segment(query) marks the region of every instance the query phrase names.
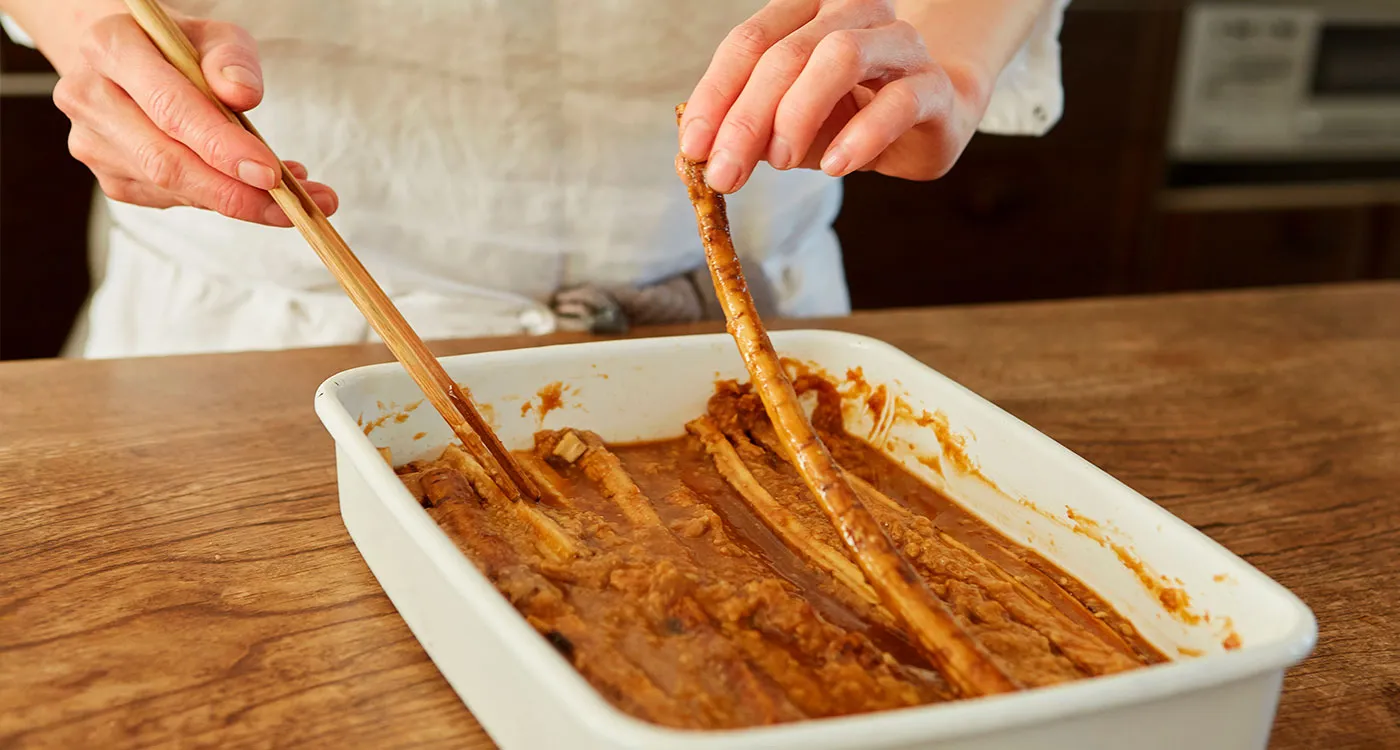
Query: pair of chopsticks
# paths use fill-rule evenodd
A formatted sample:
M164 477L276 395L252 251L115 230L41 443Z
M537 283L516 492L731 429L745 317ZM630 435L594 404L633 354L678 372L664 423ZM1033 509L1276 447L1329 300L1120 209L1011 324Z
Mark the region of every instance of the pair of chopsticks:
M287 215L386 345L462 442L470 455L482 465L508 498L539 500L539 491L478 412L469 395L452 380L379 285L375 281L286 165L277 159L282 183L268 192ZM226 117L266 143L245 115L232 112L216 97L203 74L198 53L189 38L156 0L125 0L133 17L169 62L196 86Z

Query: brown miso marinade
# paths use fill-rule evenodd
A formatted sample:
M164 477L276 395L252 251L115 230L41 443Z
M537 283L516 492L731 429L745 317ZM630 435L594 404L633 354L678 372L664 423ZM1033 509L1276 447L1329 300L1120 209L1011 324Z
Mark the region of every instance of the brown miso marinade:
M841 461L849 459L857 470L852 481L859 491L871 487L870 478L889 485L875 491L876 505L900 510L900 516L907 520L917 507L944 507L944 515L956 517L957 523L941 523L930 547L1005 581L1018 595L1009 597L1001 587L990 587L994 594L1006 600L1008 609L1024 612L1024 620L1040 623L1038 628L1091 674L1111 673L1129 668L1133 665L1110 652L1119 652L1133 663L1162 661L1161 655L1143 641L1128 642L1123 633L1136 633L1129 623L1110 608L1098 604L1087 588L1057 570L1052 577L1043 571L1055 568L1030 550L1017 547L893 463L885 455L845 431L841 409L842 398L831 382L812 374L797 378L796 387L801 392L815 391L819 397L813 419L821 436ZM1054 611L1049 621L1024 609L1026 602ZM744 410L751 424L757 424L756 436L765 434L761 420L755 420L753 407ZM961 526L978 530L958 540L949 534ZM1077 587L1079 595L1068 592L1060 582ZM887 494L899 494L905 501L893 503ZM1072 623L1079 630L1065 630L1065 623ZM744 390L736 386L728 392L739 394ZM1085 602L1095 603L1092 611Z
M754 475L754 467L747 465L735 447L708 416L687 423L687 429L701 441L720 473L739 493L749 505L782 540L809 562L829 573L863 599L872 604L878 603L878 596L869 586L860 570L838 549L813 536L794 514L773 496Z
M544 499L526 511L497 493L482 497L469 479L460 449L447 451L441 460L400 466L401 477L468 556L556 649L613 704L642 719L678 728L735 728L886 710L956 699L960 693L883 606L866 601L805 546L815 542L846 552L815 497L788 459L756 394L747 386L720 384L702 419L712 428L674 440L611 446L589 432L566 430L538 434L535 452L520 455L520 464L543 490ZM1028 688L1087 678L1164 660L1120 616L1096 602L1085 587L975 520L882 454L843 430L838 397L819 391L817 428L848 480L922 581L997 667ZM744 493L756 487L782 508L783 534ZM559 555L554 537L562 535L575 552L571 558ZM736 487L734 470L742 467L747 487ZM716 464L717 452L727 456L729 475ZM803 391L821 387L804 380Z
M978 579L963 566L950 564L937 535L930 526L918 533L909 527L917 523L912 514L893 511L894 502L857 477L848 476L857 489L868 489L861 495L887 532L939 596L948 603L959 626L977 638L1001 669L1020 683L1029 686L1041 686L1074 679L1082 674L1074 663L1055 650L1044 634L1011 617L989 591L1008 588L1005 582L988 574ZM738 394L719 394L712 402L712 411L743 413L727 402ZM785 479L770 472L769 483L795 482L795 477ZM747 453L756 468L765 462L751 450ZM806 498L789 495L789 504L805 503ZM733 425L742 423L742 418L735 418ZM740 433L735 441L742 441L745 437Z
M823 440L841 460L853 464L859 471L846 473L849 480L924 576L940 582L952 578L981 590L984 598L1000 603L1012 620L1035 629L1088 675L1108 674L1133 668L1153 650L1128 643L1105 619L1122 620L1109 611L1097 616L1037 568L1006 551L1011 544L979 523L980 531L961 541L944 529L934 529L930 520L890 497L864 477L893 479L887 491L902 494L916 503L936 497L936 493L907 474L867 444L846 433L842 425L841 398L831 383L816 376L803 376L795 384L801 392L815 391L818 397L813 419ZM776 457L783 452L749 390L733 385L721 389L712 400L711 409L725 415L737 432L748 431ZM1037 556L1023 549L1021 558ZM1049 591L1056 601L1049 601L1042 591ZM972 519L961 513L964 522Z
M636 569L622 564L603 571L583 560L561 568L539 552L536 528L512 511L516 503L484 501L462 495L467 483L448 477L429 485L428 500L434 504L430 511L443 527L469 550L473 559L540 632L609 698L642 717L673 726L712 726L732 721L744 724L763 724L803 717L779 691L759 680L734 646L695 618L696 607L686 607L682 598L676 597L670 567L661 563L652 577L636 576ZM584 621L597 621L605 612L633 621L665 619L668 630L687 641L681 655L704 655L703 668L680 675L656 668L668 654L663 648L654 658L639 657L620 634ZM602 596L594 598L567 595L569 585L598 586ZM623 591L615 593L603 585L604 578ZM649 583L657 585L661 591L646 590ZM458 473L451 465L441 471ZM455 455L447 464L460 462Z
M682 487L666 494L660 504L647 496L638 483L636 473L654 473L643 466L636 472L598 438L587 432L574 433L587 448L574 462L559 461L556 446L568 439L569 431L540 437L538 444L570 473L570 463L620 511L626 527L616 531L629 547L609 563L608 584L642 605L640 617L651 625L651 637L666 640L703 638L707 646L667 666L677 678L684 679L689 669L721 666L734 672L735 688L748 696L737 696L737 705L751 711L756 706L792 707L806 717L830 716L918 704L947 693L941 682L889 660L867 638L824 621L805 600L765 569L726 550L726 535L717 527L708 534L687 534L696 518L695 494ZM689 514L664 523L655 508L686 508ZM709 694L700 708L710 707L718 696ZM777 689L780 701L759 688Z
M545 635L547 639L586 674L593 685L619 707L638 717L679 727L695 726L673 699L657 687L642 669L619 653L596 628L582 620L558 587L532 568L529 553L511 541L516 535L494 533L497 521L470 491L466 480L453 469L444 467L435 482L424 482L431 515L468 554L470 558L523 615Z
M841 425L840 397L826 380L808 380L799 384L804 391L820 386L818 412L812 416L825 442L857 471L844 473L882 524L942 599L953 604L962 625L984 634L990 623L1017 636L1011 642L1001 639L1002 652L1021 661L1004 667L1028 684L1050 684L1077 671L1084 675L1107 674L1162 660L1160 654L1139 638L1123 618L1100 604L1093 613L1055 580L1084 593L1087 589L1057 570L1051 576L1042 571L1054 567L1028 550L1021 549L962 511L957 524L938 526L914 507L934 499L941 505L953 505L870 446L846 433ZM708 419L722 424L753 473L796 514L809 519L809 533L818 538L829 531L823 524L811 521L815 504L810 497L797 497L788 489L800 483L754 394L749 387L722 382L710 404ZM1024 647L1030 641L1040 641L1040 649L1052 657L1037 667L1024 661ZM883 486L877 487L859 475L871 476ZM979 642L996 644L997 638L979 637ZM1055 603L1039 592L1055 591ZM1123 636L1122 629L1133 635L1131 643ZM967 617L974 608L982 615ZM956 597L948 595L950 582ZM901 495L897 501L885 493Z
M1083 630L1009 572L891 498L858 474L847 472L847 478L890 535L923 576L933 582L935 590L946 601L952 602L963 627L977 629L981 626L968 622L967 610L980 609L987 614L991 601L1001 608L983 616L996 619L999 629L1022 632L1013 641L980 639L1003 664L1003 668L1025 684L1034 685L1051 682L1071 664L1085 674L1097 675L1123 671L1138 666L1134 651L1097 618L1090 616L1091 626ZM766 423L756 415L752 405L746 408L738 403L751 396L741 389L717 394L711 408L727 415L734 429L747 430L776 457L783 452ZM867 474L894 474L890 468L871 473L870 468L885 463L870 448L846 434L823 431L823 440L839 454L863 468ZM1011 663L1013 655L1023 653L1024 640L1030 636L1032 630L1062 653L1065 659L1045 658L1027 675L1024 663ZM808 381L801 385L822 390L815 422L830 424L833 417L823 412L835 405L839 424L839 398L829 384Z

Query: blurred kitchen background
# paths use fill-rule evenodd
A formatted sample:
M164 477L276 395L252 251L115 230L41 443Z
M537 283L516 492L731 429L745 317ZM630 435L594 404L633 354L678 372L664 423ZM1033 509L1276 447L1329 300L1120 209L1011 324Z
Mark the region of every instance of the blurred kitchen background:
M1046 139L977 137L953 173L934 183L910 183L868 175L851 176L838 228L844 243L853 301L857 309L1127 294L1400 277L1400 0L1213 1L1073 0L1062 36L1067 115ZM94 180L66 151L67 121L49 101L54 78L41 56L3 40L0 58L0 359L56 356L89 287L85 245Z

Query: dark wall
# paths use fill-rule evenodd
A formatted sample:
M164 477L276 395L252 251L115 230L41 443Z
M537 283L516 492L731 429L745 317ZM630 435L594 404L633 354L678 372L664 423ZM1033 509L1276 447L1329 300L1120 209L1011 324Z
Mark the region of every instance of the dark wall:
M56 356L88 292L88 274L85 252L88 216L94 181L88 170L67 155L68 121L45 95L10 94L0 90L0 199L0 359ZM0 73L51 73L43 58L31 50L17 47L0 33Z

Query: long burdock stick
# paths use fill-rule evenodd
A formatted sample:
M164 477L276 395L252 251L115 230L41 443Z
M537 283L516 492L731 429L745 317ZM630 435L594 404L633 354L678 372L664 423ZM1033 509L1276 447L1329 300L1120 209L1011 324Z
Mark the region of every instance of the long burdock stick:
M795 460L796 467L859 566L888 609L908 628L921 650L961 694L968 697L1014 691L1020 687L995 664L985 650L957 624L950 610L931 590L893 544L848 483L815 432L757 314L732 242L724 199L705 182L705 165L677 154L676 171L687 186L719 302L725 311L728 331L734 339L754 385L779 436ZM684 103L676 108L677 122L684 111Z

